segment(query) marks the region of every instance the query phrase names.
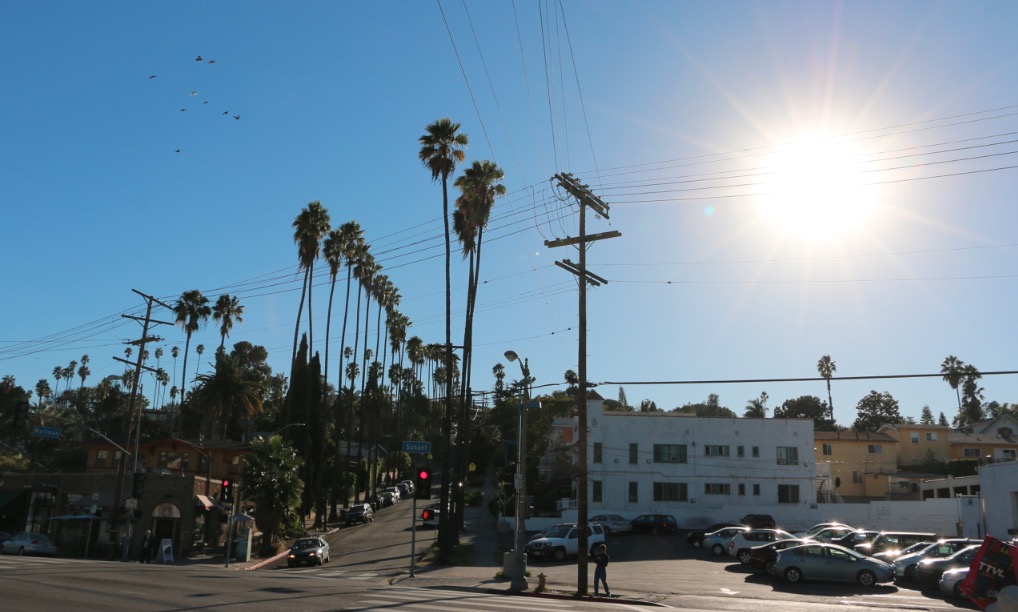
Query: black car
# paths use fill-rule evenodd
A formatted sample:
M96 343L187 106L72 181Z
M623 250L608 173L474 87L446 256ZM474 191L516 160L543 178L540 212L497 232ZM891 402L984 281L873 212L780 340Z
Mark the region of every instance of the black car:
M776 559L779 551L812 542L807 539L790 539L788 540L779 540L751 548L748 565L754 570L759 570L771 574Z
M369 504L363 503L361 504L356 504L347 509L344 518L344 523L348 526L357 523L368 523L373 521L373 507Z
M716 523L704 529L692 530L686 537L686 541L688 545L697 548L702 547L704 535L707 533L711 533L727 527L741 527L746 526L739 523L729 522L724 522L722 523Z
M914 573L915 580L924 588L932 588L937 586L941 577L947 570L962 567L969 567L982 545L976 544L962 549L947 557L924 559L917 564Z
M287 563L288 567L293 567L304 564L313 565L322 565L330 560L330 548L328 543L324 539L316 537L302 538L295 541L287 556Z
M670 515L654 514L644 514L631 520L633 533L650 533L656 535L660 533L669 534L673 534L678 528L678 523L674 516Z
M770 514L748 514L740 519L740 523L753 529L776 529L776 521Z
M872 530L857 530L838 539L829 542L852 550L858 544L868 543L881 532Z

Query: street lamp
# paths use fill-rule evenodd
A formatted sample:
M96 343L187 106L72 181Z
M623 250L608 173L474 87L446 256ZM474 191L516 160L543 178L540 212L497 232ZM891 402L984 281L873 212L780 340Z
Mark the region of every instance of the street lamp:
M519 426L517 446L517 463L515 489L517 493L515 535L514 543L515 551L515 567L510 588L511 591L526 591L528 587L526 575L526 559L524 550L525 506L525 454L524 449L526 442L526 409L529 402L529 379L530 375L528 361L526 358L520 363L524 396L521 401L519 411ZM503 354L511 362L519 361L519 356L515 351L509 350Z

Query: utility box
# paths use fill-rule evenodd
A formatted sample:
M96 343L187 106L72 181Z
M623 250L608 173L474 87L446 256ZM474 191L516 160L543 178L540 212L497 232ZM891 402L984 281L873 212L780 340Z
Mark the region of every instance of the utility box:
M516 577L516 562L515 551L503 552L503 577L511 579ZM523 554L523 568L524 576L526 575L527 559L526 553Z

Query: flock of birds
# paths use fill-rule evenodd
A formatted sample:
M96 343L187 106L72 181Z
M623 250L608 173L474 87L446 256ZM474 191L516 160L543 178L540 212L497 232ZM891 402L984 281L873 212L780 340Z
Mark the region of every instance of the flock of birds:
M199 55L194 59L197 63L206 63L210 65L216 64L216 59L206 59ZM239 114L231 115L230 111L227 110L222 112L222 115L227 116L232 116L233 119L239 121L241 117ZM191 90L188 96L197 97L200 93L196 90ZM149 80L158 78L158 75L153 74L148 77ZM189 108L183 107L178 110L181 112L188 112ZM208 105L209 101L206 99L202 99L202 105ZM180 153L181 149L177 148L174 153Z

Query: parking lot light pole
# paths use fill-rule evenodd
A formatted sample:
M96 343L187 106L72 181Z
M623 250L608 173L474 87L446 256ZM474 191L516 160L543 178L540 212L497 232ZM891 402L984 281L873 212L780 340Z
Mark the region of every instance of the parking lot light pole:
M515 535L514 541L515 553L515 570L513 574L510 590L516 592L526 591L528 587L526 572L526 559L524 550L525 510L525 472L526 416L526 412L529 401L529 366L526 358L520 364L522 376L523 394L519 410L519 426L517 454L517 464L515 488L517 493ZM503 353L510 362L519 361L519 356L515 351L510 350Z

